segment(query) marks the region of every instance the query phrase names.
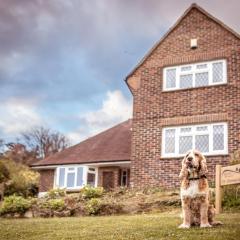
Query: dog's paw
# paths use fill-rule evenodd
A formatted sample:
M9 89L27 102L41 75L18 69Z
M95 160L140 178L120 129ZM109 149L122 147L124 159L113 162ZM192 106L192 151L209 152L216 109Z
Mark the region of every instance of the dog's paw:
M212 224L211 226L208 222L207 224L201 224L200 226L201 228L205 228L212 227Z
M190 228L190 225L186 224L182 223L184 224L179 225L178 229L179 228L183 229L186 228Z

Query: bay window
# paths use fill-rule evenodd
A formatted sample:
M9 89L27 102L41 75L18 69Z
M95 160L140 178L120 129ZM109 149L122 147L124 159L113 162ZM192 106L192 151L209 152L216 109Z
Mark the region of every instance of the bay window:
M191 64L168 67L164 68L163 73L163 90L168 91L182 89L192 88L205 86L222 84L227 82L227 77L226 60L216 60L207 62Z
M227 142L227 123L216 123L212 124L206 124L185 126L169 127L163 128L162 137L162 157L175 157L182 156L188 151L192 149L198 150L207 155L219 155L228 153Z
M76 166L72 165L74 166L61 166L56 169L56 187L60 188L73 189L79 189L88 184L94 186L96 185L95 178L96 180L96 169L94 168L89 168L86 166Z

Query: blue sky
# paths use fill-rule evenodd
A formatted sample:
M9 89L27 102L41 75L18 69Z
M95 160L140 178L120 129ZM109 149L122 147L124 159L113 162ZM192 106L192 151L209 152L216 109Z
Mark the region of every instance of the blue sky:
M187 0L147 0L26 0L0 0L0 138L11 141L18 137L20 133L41 125L63 132L75 143L131 117L132 107L132 97L123 79L152 46L181 15L192 2ZM195 2L240 33L239 16L240 4L238 0L204 0Z

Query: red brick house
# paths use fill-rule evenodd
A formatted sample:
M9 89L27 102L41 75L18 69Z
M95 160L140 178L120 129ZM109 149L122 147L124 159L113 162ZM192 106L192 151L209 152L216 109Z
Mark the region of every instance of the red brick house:
M40 174L40 181L39 192L44 193L53 188L65 188L69 191L76 191L85 185L102 186L105 188L114 188L118 186L129 186L130 180L130 163L131 141L131 120L128 120L80 143L66 149L61 152L54 154L32 165L32 168L38 170Z
M240 148L240 35L197 5L193 3L176 23L148 53L126 78L126 82L133 95L133 116L132 123L128 122L122 124L128 124L128 139L122 141L128 142L128 155L123 159L116 159L125 161L124 169L130 168L130 186L135 187L158 186L170 188L179 186L178 176L180 169L182 156L190 149L195 148L201 151L206 155L209 168L209 179L214 180L215 164L228 164L231 153ZM112 170L105 182L114 182L113 186L120 184L121 172L114 174ZM42 183L45 175L47 176L45 182L53 182L53 172L49 173L42 169ZM99 181L94 184L103 185L104 177L99 166L98 177ZM71 148L59 154L59 157L63 155L70 159ZM106 143L101 149L105 152L112 149ZM46 166L51 162L48 158L41 162ZM57 165L57 154L49 158L55 160ZM127 171L125 179L129 179L129 171ZM116 139L117 144L123 140ZM78 164L77 156L74 161ZM122 168L119 164L118 171Z

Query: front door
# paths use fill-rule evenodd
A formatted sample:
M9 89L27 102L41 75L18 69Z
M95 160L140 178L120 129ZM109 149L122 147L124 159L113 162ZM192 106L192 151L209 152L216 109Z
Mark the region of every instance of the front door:
M103 188L106 189L113 189L114 187L114 173L109 171L107 172L103 172Z

